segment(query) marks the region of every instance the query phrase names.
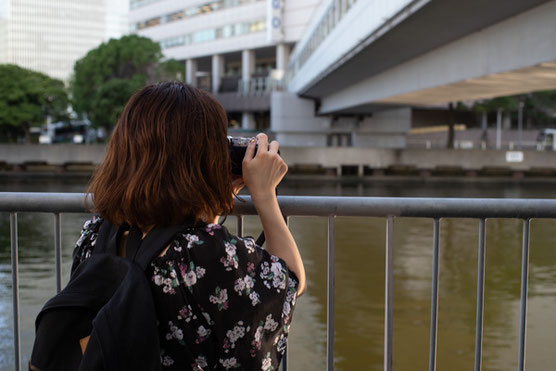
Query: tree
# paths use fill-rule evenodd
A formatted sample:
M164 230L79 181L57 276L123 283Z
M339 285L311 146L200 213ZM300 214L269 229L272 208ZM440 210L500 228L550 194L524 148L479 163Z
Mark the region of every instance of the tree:
M159 44L147 38L136 35L130 35L117 39L112 39L89 52L86 56L76 62L74 68L74 74L71 84L73 109L80 115L87 114L93 125L97 127L104 127L109 131L121 113L130 96L137 90L147 84L166 79L180 79L183 71L183 65L174 60L164 60Z
M30 142L30 128L44 123L47 116L50 115L54 121L68 120L68 96L63 82L41 73L10 64L0 65L0 103L0 126L3 132L12 140L16 137L24 134L27 142Z

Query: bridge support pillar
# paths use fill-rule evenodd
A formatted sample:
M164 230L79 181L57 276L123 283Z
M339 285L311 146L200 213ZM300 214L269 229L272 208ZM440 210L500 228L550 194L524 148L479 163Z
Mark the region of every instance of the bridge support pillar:
M219 90L221 79L224 74L224 70L225 64L224 57L221 55L212 55L212 93L217 94Z
M254 118L254 114L249 112L244 112L242 115L242 129L249 130L255 130L256 128L256 123Z
M281 43L276 46L276 69L283 72L286 68L289 62L289 57L290 53L289 46L283 43Z
M196 86L197 84L196 73L197 75L197 61L194 59L187 59L186 62L186 72L185 70L186 78L186 83L192 86Z

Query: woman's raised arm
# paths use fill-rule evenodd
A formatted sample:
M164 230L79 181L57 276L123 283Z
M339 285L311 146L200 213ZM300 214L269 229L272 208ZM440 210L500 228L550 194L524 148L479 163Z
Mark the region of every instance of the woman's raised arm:
M284 161L277 153L279 145L277 141L272 141L269 146L266 134L257 134L258 144L258 150L254 155L256 143L254 139L248 146L243 163L243 180L248 189L255 207L259 215L266 237L266 249L269 253L277 256L285 261L291 271L295 273L299 281L298 296L304 292L306 285L305 271L301 257L295 241L281 214L276 196L275 189L286 173L288 168Z

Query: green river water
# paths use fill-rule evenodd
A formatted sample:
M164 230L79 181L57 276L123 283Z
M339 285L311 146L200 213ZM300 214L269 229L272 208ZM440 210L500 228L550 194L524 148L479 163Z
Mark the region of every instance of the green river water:
M336 218L335 370L382 370L383 349L384 271L385 220L380 218ZM478 220L442 219L440 226L440 268L438 348L438 370L462 371L473 369L476 295ZM395 220L394 257L394 370L426 370L428 362L432 252L432 219L401 218ZM511 370L517 368L522 224L520 220L487 220L486 274L483 370ZM294 217L290 224L305 263L308 277L307 293L300 298L295 312L289 344L289 370L325 370L326 344L326 218L310 217ZM556 183L473 181L423 181L407 179L368 182L309 179L287 180L279 192L284 195L445 197L556 198ZM527 332L527 370L556 370L556 220L533 220L531 226L528 327ZM53 236L54 222L52 215L20 213L19 217L22 342L22 362L27 362L34 335L34 319L43 303L55 293ZM0 370L13 370L12 296L8 214L0 214ZM0 191L65 192L82 192L87 179L58 177L28 178L17 176L0 180ZM71 252L87 214L62 214L63 267L64 281L68 280ZM260 228L256 217L246 217L246 234L258 235ZM235 218L229 217L227 225L235 233Z

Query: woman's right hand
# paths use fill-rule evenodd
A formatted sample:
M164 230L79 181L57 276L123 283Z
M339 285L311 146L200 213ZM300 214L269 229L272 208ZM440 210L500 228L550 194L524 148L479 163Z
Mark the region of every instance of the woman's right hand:
M259 215L266 237L266 251L284 260L289 268L295 273L299 281L297 295L301 295L305 289L306 283L305 271L301 257L295 241L285 222L278 204L275 189L286 173L288 168L284 161L277 153L279 145L277 141L272 141L269 146L266 134L257 134L258 144L257 152L255 155L255 139L250 143L246 151L242 166L244 184L248 187L254 205Z
M279 143L276 141L272 141L269 146L267 136L261 133L256 136L257 141L253 139L248 145L242 165L243 177L244 182L248 189L254 203L266 200L270 197L275 197L275 189L289 169L278 153ZM256 154L253 152L258 141L258 148Z

